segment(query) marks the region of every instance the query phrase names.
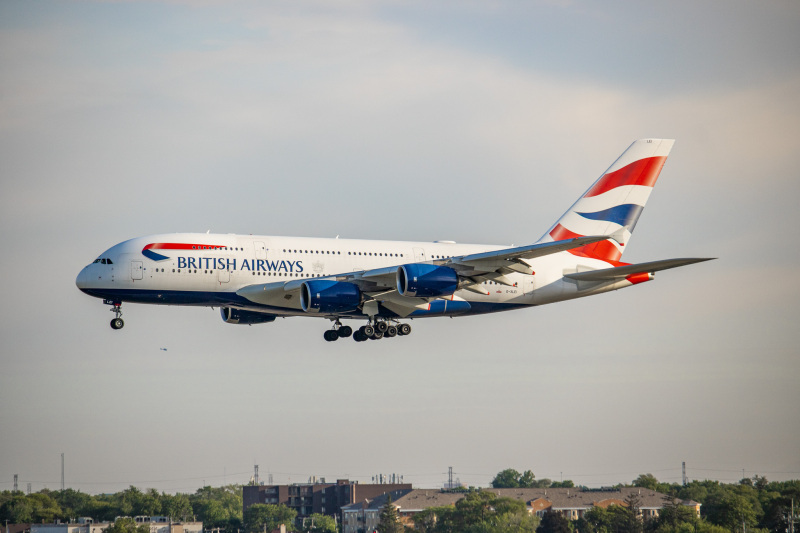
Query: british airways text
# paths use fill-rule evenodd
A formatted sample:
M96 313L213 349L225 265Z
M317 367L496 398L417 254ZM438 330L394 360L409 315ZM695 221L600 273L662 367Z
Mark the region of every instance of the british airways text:
M262 271L268 272L277 271L300 273L304 271L302 261L271 261L263 259L242 260L241 264L241 268L237 268L238 264L237 259L233 258L185 257L178 256L177 259L177 269L190 268L223 270Z

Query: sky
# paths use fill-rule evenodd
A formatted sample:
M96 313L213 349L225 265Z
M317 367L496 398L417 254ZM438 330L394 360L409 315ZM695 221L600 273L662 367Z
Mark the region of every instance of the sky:
M644 472L668 482L680 481L683 461L689 478L733 482L758 474L771 480L800 479L800 272L797 149L800 132L800 5L793 1L619 2L579 1L179 1L119 2L5 0L0 5L0 255L5 291L0 313L0 490L9 490L17 473L21 489L60 488L62 452L67 486L90 493L116 492L132 485L172 493L248 481L257 463L262 481L305 482L312 476L370 481L374 475L396 473L419 488L442 487L449 467L465 485L485 486L505 467L593 487L629 482ZM218 309L123 305L125 329L111 331L108 307L74 287L79 270L117 242L138 236L183 231L524 245L535 242L633 140L646 137L677 139L623 260L640 262L678 257L717 257L714 261L660 273L654 282L600 296L488 316L413 321L413 335L382 342L324 342L328 321L293 318L250 327L222 323Z

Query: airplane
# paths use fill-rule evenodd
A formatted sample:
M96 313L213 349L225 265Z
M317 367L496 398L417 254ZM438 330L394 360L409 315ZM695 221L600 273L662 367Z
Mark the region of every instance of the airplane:
M224 323L249 325L273 322L279 317L308 316L329 319L333 327L323 332L326 342L352 336L356 342L409 335L411 318L456 317L527 308L617 290L653 280L655 272L714 259L710 258L678 258L634 264L619 262L675 140L643 139L635 141L535 243L523 246L460 244L450 241L418 242L190 233L161 234L131 239L111 247L80 272L75 283L83 293L102 299L115 315L110 324L115 331L123 327L121 304L125 302L151 304L219 307ZM341 323L347 319L365 322L357 330Z

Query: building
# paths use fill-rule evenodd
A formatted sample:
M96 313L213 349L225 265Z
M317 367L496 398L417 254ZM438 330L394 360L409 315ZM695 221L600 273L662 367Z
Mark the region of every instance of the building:
M576 520L593 507L605 508L611 505L626 506L625 500L634 494L639 500L640 515L645 519L657 517L660 511L670 501L668 496L649 489L633 487L614 489L549 488L481 489L498 495L524 501L529 512L541 516L548 511L558 512L570 520ZM413 516L428 508L454 505L467 494L463 492L450 492L434 489L392 490L391 495L401 521L405 525L413 527ZM342 507L342 533L357 533L374 531L379 519L380 511L386 501L387 495L382 495L373 499L352 504ZM700 505L698 502L673 500L673 502L692 507L699 517Z
M95 522L90 518L79 518L76 522L66 523L40 524L31 524L29 533L101 533L114 523L108 522ZM133 518L136 523L148 525L151 533L203 533L203 522L192 522L170 521L169 517L153 516L138 516Z
M299 518L306 517L316 513L329 515L338 517L342 507L369 499L373 499L385 493L404 489L411 490L411 484L396 483L363 484L345 479L340 479L333 483L326 483L324 480L303 484L281 485L248 485L243 487L243 513L252 504L270 504L277 505L282 504L296 511Z

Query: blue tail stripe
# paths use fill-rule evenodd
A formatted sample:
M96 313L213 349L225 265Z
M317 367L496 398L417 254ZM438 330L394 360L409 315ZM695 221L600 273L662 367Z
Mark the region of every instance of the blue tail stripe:
M636 224L643 209L643 206L635 204L623 204L601 211L590 213L577 213L586 219L601 221L607 221L615 223L625 227L632 232Z

